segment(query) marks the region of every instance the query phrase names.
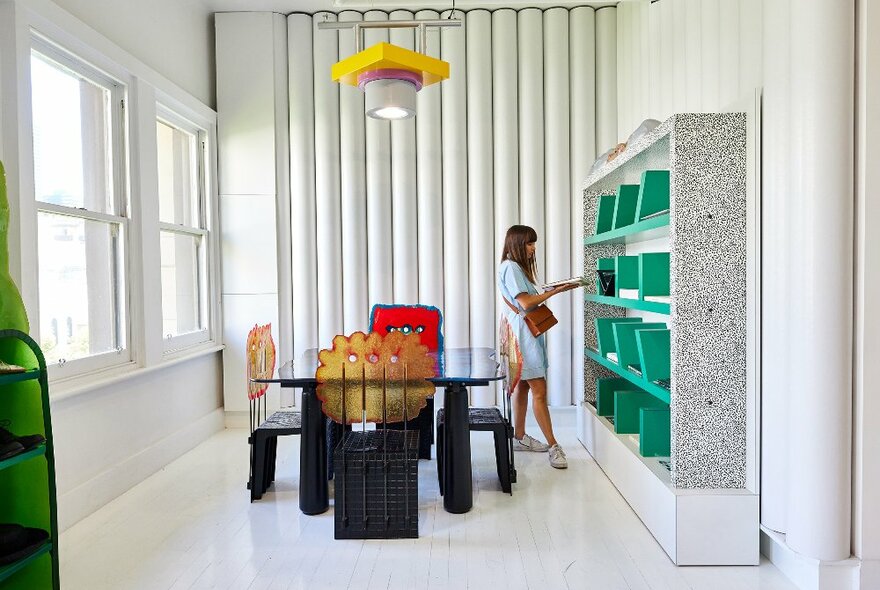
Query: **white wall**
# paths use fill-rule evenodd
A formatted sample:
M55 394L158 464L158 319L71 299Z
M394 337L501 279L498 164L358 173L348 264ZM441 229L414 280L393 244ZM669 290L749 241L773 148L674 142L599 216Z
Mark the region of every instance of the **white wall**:
M212 110L153 69L53 3L37 0L16 1L0 1L0 155L7 167L10 204L13 211L10 242L11 272L21 288L30 316L32 334L38 334L37 306L36 214L34 206L29 77L30 36L33 29L128 85L129 145L132 203L130 274L132 322L143 327L132 332L133 363L115 370L60 383L49 382L56 459L59 524L64 529L92 512L222 428L221 391L221 355L213 342L174 359L163 355L159 288L158 231L158 202L156 172L156 99L204 126L213 134L217 116ZM210 197L211 218L216 217L215 197ZM200 71L202 78L211 78L211 72ZM243 465L242 483L247 480Z
M121 48L158 72L209 107L215 108L213 16L201 1L159 0L142 1L134 0L54 0L56 4L70 13ZM25 4L45 5L47 0L27 0Z
M594 52L571 57L569 43L574 38L592 50L595 42L593 8L543 10L539 9L455 12L467 21L467 28L428 32L430 52L451 63L451 80L421 90L417 120L394 123L365 120L359 89L332 83L329 74L330 64L351 54L350 33L309 29L326 15L289 15L290 27L304 34L289 34L291 99L293 281L294 295L294 352L329 344L332 335L367 328L366 318L373 303L427 303L443 309L446 346L495 346L498 305L494 276L505 231L511 222L531 225L539 232L539 278L550 280L583 273L576 252L582 242L581 225L571 223L574 180L584 178L593 161L594 101L569 102L572 93L593 95L595 80ZM571 353L580 327L580 308L567 293L549 302L561 325L548 333L550 358L549 389L551 404L568 405L582 394L573 390L572 375L582 373L582 356ZM591 135L571 151L570 108L578 133ZM476 392L474 403L494 403L494 391ZM411 44L412 32L395 31L396 43ZM386 37L388 32L371 32L366 45ZM370 11L367 19L387 20L386 12ZM314 236L317 247L307 245L301 236ZM341 18L356 18L359 14L346 11ZM393 18L411 17L402 11Z
M677 112L702 112L719 111L762 85L762 2L758 0L662 0L652 3L647 0L634 0L620 3L617 8L618 140L623 142L645 118L652 118L662 121Z

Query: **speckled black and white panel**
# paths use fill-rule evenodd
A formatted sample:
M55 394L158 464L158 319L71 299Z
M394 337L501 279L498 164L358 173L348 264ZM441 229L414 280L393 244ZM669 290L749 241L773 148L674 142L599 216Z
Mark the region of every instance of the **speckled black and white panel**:
M619 183L637 183L643 170L669 168L671 172L671 195L670 210L672 379L671 402L671 480L673 487L697 489L734 489L746 487L746 324L746 119L743 113L724 114L686 114L674 116L626 150L622 155L584 181L584 235L593 235L598 202L595 195L612 194ZM586 347L597 346L593 318L625 316L625 310L585 301L584 327ZM596 258L626 254L624 245L599 245L585 247L585 273L594 275ZM584 368L586 401L595 401L595 378L613 375L589 360ZM595 292L594 284L585 291Z
M597 340L594 321L595 317L621 317L625 316L625 309L601 304L591 301L584 301L584 322L585 346L593 349L597 348ZM601 244L587 246L584 250L584 276L591 277L596 277L596 263L598 258L607 258L625 254L625 244ZM584 361L584 401L595 403L596 397L596 378L614 377L613 373L593 361ZM599 195L603 192L584 192L584 236L594 235L596 216L598 212ZM597 289L595 279L583 289L583 293L597 294Z
M670 137L671 202L670 213L672 364L671 420L672 480L673 487L702 489L745 488L746 476L746 377L747 369L746 346L747 323L746 300L747 225L746 120L744 113L690 114L673 116Z

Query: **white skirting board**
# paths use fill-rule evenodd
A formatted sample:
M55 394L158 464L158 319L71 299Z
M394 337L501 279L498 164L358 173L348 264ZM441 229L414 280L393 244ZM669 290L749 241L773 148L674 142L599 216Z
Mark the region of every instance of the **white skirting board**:
M801 590L866 590L880 588L880 563L869 561L862 561L855 557L839 561L823 561L801 555L789 548L784 535L762 527L761 532L761 552L787 577Z
M656 459L640 457L636 446L626 437L615 434L610 423L597 415L593 405L582 403L578 413L578 438L676 565L757 565L759 561L759 496L746 490L676 490L670 487L668 471Z

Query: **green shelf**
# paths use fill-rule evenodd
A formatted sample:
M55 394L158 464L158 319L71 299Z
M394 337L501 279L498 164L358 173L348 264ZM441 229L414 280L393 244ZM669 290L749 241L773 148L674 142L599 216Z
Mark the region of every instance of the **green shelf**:
M607 296L592 294L585 294L585 300L607 305L620 307L669 315L671 307L669 303L657 302Z
M658 238L668 235L670 216L668 212L621 228L596 234L585 238L584 245L631 243L635 243Z
M41 372L38 368L33 370L28 370L24 372L14 373L6 373L0 374L0 385L10 384L23 381L39 379Z
M0 462L0 471L39 456L44 456L46 451L45 442L37 447L28 451L4 460Z
M5 580L45 554L50 552L52 548L52 543L48 541L33 553L20 560L8 565L0 567L0 582Z
M603 357L596 351L589 348L585 348L584 352L586 356L609 370L620 376L666 403L670 403L670 391L654 383L650 382L629 370Z

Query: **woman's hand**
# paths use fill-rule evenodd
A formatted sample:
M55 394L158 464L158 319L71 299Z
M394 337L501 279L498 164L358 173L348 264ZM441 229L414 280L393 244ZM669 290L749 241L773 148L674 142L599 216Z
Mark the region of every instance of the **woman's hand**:
M555 287L537 295L531 295L527 293L521 293L515 297L516 299L525 310L530 310L543 303L551 297L558 294L580 287L580 284L568 284Z
M582 285L575 283L569 283L571 284L560 285L553 288L545 292L550 296L556 295L568 291L581 287Z

